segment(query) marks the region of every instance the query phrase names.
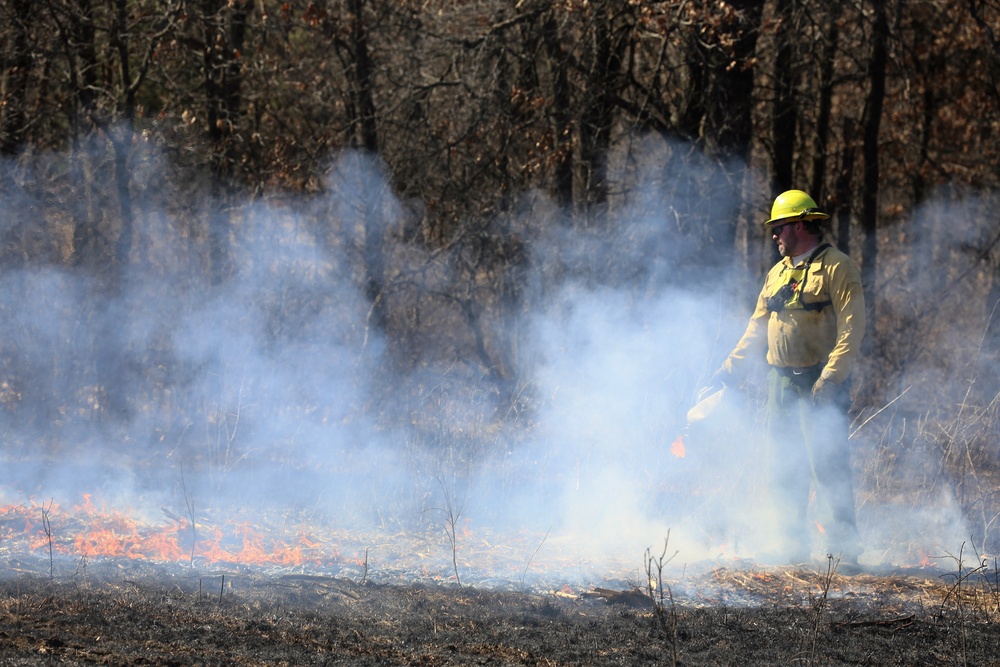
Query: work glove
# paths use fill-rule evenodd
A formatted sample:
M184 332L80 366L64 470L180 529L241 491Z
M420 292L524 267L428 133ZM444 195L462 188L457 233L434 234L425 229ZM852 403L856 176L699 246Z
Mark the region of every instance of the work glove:
M837 402L841 388L836 384L820 375L813 385L811 391L811 398L814 404L818 406L823 405L831 405Z
M723 367L719 367L710 377L706 385L699 390L697 394L699 400L723 388L730 380L731 374Z

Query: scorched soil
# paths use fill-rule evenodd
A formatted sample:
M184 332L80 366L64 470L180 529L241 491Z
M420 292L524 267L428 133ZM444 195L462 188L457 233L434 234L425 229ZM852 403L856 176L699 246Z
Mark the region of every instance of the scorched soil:
M714 567L668 580L672 590L654 603L643 589L563 586L552 590L501 590L454 584L380 583L343 577L218 567L206 572L179 565L108 559L88 562L67 576L48 576L49 560L9 560L0 571L0 665L725 665L1000 665L1000 611L995 577L984 570L952 574L923 571L841 574L821 563L812 568Z

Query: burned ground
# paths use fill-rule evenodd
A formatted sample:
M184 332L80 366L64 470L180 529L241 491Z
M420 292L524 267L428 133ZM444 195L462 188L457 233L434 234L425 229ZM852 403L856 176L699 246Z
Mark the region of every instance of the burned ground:
M206 569L125 559L98 559L78 564L70 575L50 577L48 559L9 559L0 586L0 663L7 665L89 664L118 665L596 665L667 664L704 665L853 664L876 665L999 665L1000 626L995 574L980 570L959 575L925 570L844 575L822 563L812 567L765 568L750 564L707 568L699 575L685 574L669 579L671 594L657 607L648 596L621 586L517 590L517 581L502 589L470 585L363 581L348 577L231 566Z

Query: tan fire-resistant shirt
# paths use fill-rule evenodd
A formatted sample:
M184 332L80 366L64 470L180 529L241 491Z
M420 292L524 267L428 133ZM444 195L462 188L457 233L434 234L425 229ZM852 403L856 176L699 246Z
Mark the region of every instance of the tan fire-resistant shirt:
M784 258L768 272L755 310L744 334L723 365L732 374L749 358L760 358L765 352L768 364L780 367L808 367L824 363L822 377L834 383L841 383L847 379L859 354L866 323L864 298L858 268L847 255L832 246L819 252L808 267L801 293L801 302L805 304L829 301L830 305L819 311L790 308L777 312L769 312L765 301L787 282L787 271L794 268L790 258Z

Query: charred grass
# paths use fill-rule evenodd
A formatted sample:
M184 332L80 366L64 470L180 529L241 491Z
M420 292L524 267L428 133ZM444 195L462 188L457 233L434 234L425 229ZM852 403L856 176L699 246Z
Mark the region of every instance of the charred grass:
M711 570L673 581L674 604L669 610L676 636L666 634L650 599L633 590L523 591L441 585L360 583L346 578L246 570L199 572L183 566L111 561L90 564L87 571L56 580L9 564L0 583L0 665L92 664L119 665L605 665L658 664L711 665L995 665L1000 632L995 581L984 572L969 573L960 588L945 572L890 572L847 576L825 569L743 567Z

